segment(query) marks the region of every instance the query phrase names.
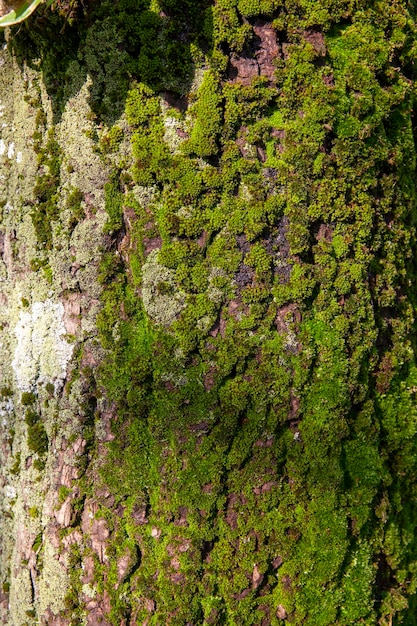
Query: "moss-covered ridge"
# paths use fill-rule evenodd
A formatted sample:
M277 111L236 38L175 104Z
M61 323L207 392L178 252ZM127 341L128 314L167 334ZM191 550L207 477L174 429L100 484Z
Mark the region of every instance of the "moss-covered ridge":
M415 17L404 3L350 4L218 2L206 12L212 23L212 46L200 59L205 75L190 95L188 112L175 108L183 143L179 151L164 143L164 112L157 88L140 83L128 93L126 112L131 129L134 161L123 202L124 211L134 212L127 275L123 264L107 265L102 338L111 353L101 378L118 411L105 479L123 507L123 517L115 520L111 510L102 509L113 531L115 562L133 541L140 548L141 562L133 574L117 587L112 573L103 574L113 601L111 615L115 624L128 615L151 624L393 624L411 624L416 580L415 508L412 495L415 488L416 372L414 350L415 153L412 120ZM259 48L266 27L274 29L278 49L275 78L262 75ZM153 188L153 202L138 201L135 185ZM149 264L157 259L152 275L153 307L148 306ZM134 523L136 511L143 511L142 526Z

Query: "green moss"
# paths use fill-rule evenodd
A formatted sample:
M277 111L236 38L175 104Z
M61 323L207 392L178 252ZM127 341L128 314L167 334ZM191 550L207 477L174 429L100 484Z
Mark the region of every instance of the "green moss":
M101 137L100 142L100 147L103 153L112 153L116 152L124 136L123 130L117 126L113 126L108 132Z
M36 149L38 155L39 173L33 190L35 198L34 207L31 213L32 221L39 244L49 250L52 246L52 223L57 220L59 213L57 192L60 182L61 150L52 129L48 133L44 147L41 142L37 142Z
M132 171L115 171L105 189L109 235L125 226L129 231L129 255L107 250L101 264L102 306L97 325L107 356L98 377L116 411L102 476L116 503L99 511L110 527L110 565L96 565L97 588L110 594L110 622L134 619L158 623L260 624L264 620L316 626L407 623L415 590L415 474L414 345L415 154L411 120L414 17L405 5L300 2L284 7L274 1L221 0L205 14L205 30L212 19L212 50L196 56L205 72L200 87L192 91L186 121L190 136L174 154L165 143L164 110L157 95L170 80L163 76L161 42L186 15L185 6L167 2L158 13L120 4L128 46L138 51L137 82L130 85L126 102L127 136L132 134ZM260 75L248 86L229 80L228 62L260 54L254 28L264 28L265 18L277 28L282 54L276 61L276 85ZM140 545L140 567L133 567L117 588L117 558L134 551ZM118 127L103 136L103 150L113 150L120 136ZM100 54L96 90L109 94ZM196 34L191 16L188 38ZM111 32L109 22L95 27ZM74 593L70 609L78 611ZM124 226L123 214L134 216Z
M55 388L52 382L47 382L45 386L45 389L49 396L53 396L55 392Z
M13 463L13 464L9 470L11 474L15 476L19 475L21 467L21 454L22 453L18 452Z
M105 227L105 232L111 233L121 229L122 225L123 211L123 195L119 188L119 184L117 175L115 175L112 180L105 184L105 206L109 217Z
M38 508L35 506L33 506L28 509L28 511L29 517L32 519L36 519L38 518L40 513L39 512Z
M12 388L7 386L3 386L0 390L0 396L4 399L9 398L13 396L13 392Z
M34 458L33 465L34 469L38 471L40 473L42 473L45 468L46 462L44 458L36 458L35 460Z
M48 448L48 437L44 426L41 422L37 422L32 425L28 427L27 438L27 442L28 446L31 451L40 455L41 456L47 452Z
M25 421L28 426L32 426L37 422L40 420L39 416L36 412L31 409L27 409L25 413Z
M58 496L58 501L60 504L64 504L63 503L72 492L71 489L70 489L63 485L61 485L59 489Z
M21 396L21 404L24 406L30 406L30 405L35 403L36 399L36 397L33 393L29 392L23 392Z
M36 537L32 545L32 549L35 553L41 548L43 541L43 537L42 533L39 533Z
M126 114L128 123L135 128L132 138L133 155L135 160L132 172L135 182L141 185L151 185L155 180L155 176L160 173L169 163L170 159L169 150L163 140L164 128L162 121L159 116L160 110L159 100L150 88L138 83L138 86L130 91L126 103Z
M186 150L201 157L208 157L217 153L217 143L219 138L221 127L222 112L221 108L222 100L217 78L209 71L205 71L202 83L197 93L197 101L192 110L193 117L195 118L191 136L185 147Z
M70 210L71 214L69 220L68 227L71 233L77 224L85 217L85 213L82 206L82 202L84 198L84 194L78 189L73 189L67 198L65 204L66 208Z

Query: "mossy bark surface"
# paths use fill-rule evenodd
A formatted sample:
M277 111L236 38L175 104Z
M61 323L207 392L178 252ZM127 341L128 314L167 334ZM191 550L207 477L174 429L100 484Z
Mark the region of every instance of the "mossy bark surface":
M415 111L416 13L409 3L218 0L214 2L105 0L86 6L71 5L71 23L65 20L65 2L53 11L39 11L23 27L8 32L0 56L0 279L0 397L1 423L0 616L4 625L200 625L411 626L415 621L417 577L417 459L416 268Z

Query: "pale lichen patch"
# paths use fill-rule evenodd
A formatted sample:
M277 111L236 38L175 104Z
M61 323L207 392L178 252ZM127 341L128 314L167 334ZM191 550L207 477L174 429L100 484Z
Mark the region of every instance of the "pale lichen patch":
M15 625L27 624L27 620L28 618L26 612L32 609L32 591L30 575L28 568L21 568L15 573L10 591L9 603L10 617L10 624L17 624Z
M93 81L88 76L83 85L76 95L69 99L64 110L61 121L56 128L56 138L64 151L63 160L63 166L61 170L61 182L64 187L80 189L83 193L90 193L94 189L95 203L96 207L104 208L104 185L107 179L107 174L99 155L93 151L95 143L89 136L94 127L92 121L90 121L91 111L89 104L90 90Z
M158 251L154 250L149 255L143 269L142 295L144 308L151 319L158 324L165 326L171 325L185 307L185 294L177 289L175 278L175 273L158 262Z
M17 386L22 391L31 391L36 383L53 382L56 388L61 387L66 377L67 367L73 352L73 346L64 339L66 331L63 320L64 308L62 303L51 300L47 300L43 302L34 302L29 311L21 311L19 318L14 330L17 344L14 353L12 364Z
M56 560L56 551L54 547L46 536L44 543L43 552L44 565L38 583L39 596L38 609L39 614L42 615L49 609L55 614L59 614L64 608L64 602L65 590L68 588L69 580L66 564L60 561L64 560L61 554L60 560Z
M164 119L164 125L165 129L164 136L164 140L168 145L172 153L175 154L179 153L181 145L187 137L186 124L175 117L167 116Z

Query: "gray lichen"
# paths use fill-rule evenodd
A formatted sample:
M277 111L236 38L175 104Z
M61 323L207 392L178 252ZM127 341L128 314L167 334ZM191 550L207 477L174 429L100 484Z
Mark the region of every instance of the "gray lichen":
M142 298L145 310L149 316L154 322L163 326L168 327L176 320L181 312L185 307L185 293L178 290L175 279L175 273L158 262L158 251L154 250L149 255L143 267Z

